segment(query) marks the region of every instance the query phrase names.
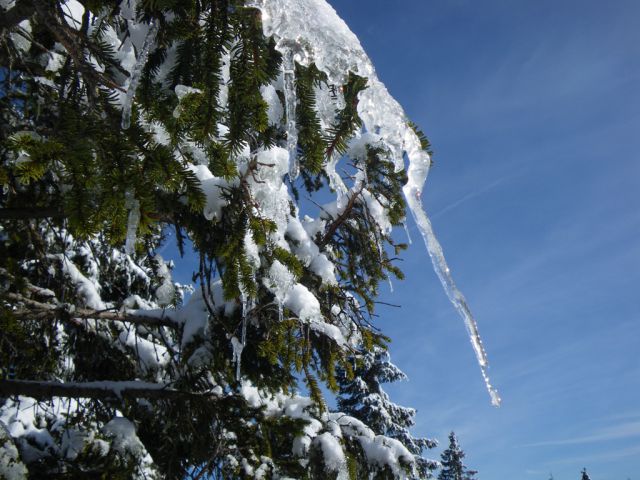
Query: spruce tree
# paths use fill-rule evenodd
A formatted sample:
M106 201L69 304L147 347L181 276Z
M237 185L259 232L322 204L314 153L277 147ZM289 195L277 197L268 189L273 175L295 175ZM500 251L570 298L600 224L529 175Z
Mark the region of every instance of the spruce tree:
M441 460L442 468L438 476L438 480L475 480L475 476L477 472L469 469L464 465L463 461L465 454L459 445L458 441L454 432L449 433L449 445L447 449L445 449L441 455Z
M15 474L41 478L308 478L368 475L377 478L400 478L425 468L418 452L429 443L408 435L414 411L398 407L394 426L383 427L341 412L327 412L320 384L337 391L336 371L351 382L353 352L363 359L383 354L388 341L372 326L380 281L403 275L393 260L406 247L391 235L406 217L402 148L428 149L426 138L410 123L380 83L358 44L335 50L329 43L316 45L290 32L317 16L299 17L276 32L265 32L261 10L242 0L5 0L0 21L0 360L3 376L0 382L0 465ZM172 241L180 252L193 248L198 260L193 273L195 291L172 280L172 264L159 254ZM336 16L324 2L302 2L324 11L318 18ZM331 26L327 42L345 37L337 20ZM310 210L304 201L317 202L331 193L335 201ZM297 395L299 378L309 392L309 398ZM351 57L334 60L335 52L357 52Z
M585 468L584 467L581 473L581 480L590 480L590 478Z
M338 377L338 383L340 387L337 405L339 410L352 416L364 422L378 434L385 435L400 441L417 457L416 467L412 474L412 478L431 478L433 470L439 466L437 462L422 457L424 450L433 448L438 444L434 441L426 438L414 438L409 430L415 424L416 409L401 406L392 402L389 396L383 389L381 384L394 382L406 379L406 375L395 365L390 361L388 351L378 347L371 351L365 351L353 357L355 365L353 377L348 377L345 371L340 371Z

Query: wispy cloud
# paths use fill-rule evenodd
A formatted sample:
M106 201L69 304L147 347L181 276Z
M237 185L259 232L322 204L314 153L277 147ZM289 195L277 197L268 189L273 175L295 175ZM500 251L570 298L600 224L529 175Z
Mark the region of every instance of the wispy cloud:
M536 447L555 446L581 444L597 442L603 442L625 438L640 436L640 421L633 421L601 429L589 435L577 436L572 438L568 438L556 440L550 440L522 445L525 447Z
M576 456L551 461L546 463L548 465L575 464L580 464L591 463L597 461L604 462L616 460L627 457L635 457L640 455L640 445L636 445L621 449L617 449L602 453Z
M483 194L493 189L504 182L506 180L513 177L515 175L506 175L495 180L487 185L474 190L468 193L457 200L451 203L435 213L431 215L431 219L435 219L441 216L451 210L466 202Z

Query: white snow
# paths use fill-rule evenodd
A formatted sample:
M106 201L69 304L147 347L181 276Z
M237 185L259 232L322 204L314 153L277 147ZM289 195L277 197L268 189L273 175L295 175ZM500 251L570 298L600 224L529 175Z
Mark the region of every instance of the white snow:
M75 284L77 293L83 300L87 307L97 310L104 310L108 307L102 300L99 293L100 286L92 282L83 275L73 262L71 262L64 254L49 254L50 258L59 260L61 263L63 272L67 275L73 284Z
M194 173L201 183L201 188L206 197L206 204L203 213L206 219L210 220L215 219L220 219L222 214L222 209L227 203L222 194L223 189L230 184L222 178L214 176L206 165L194 165L192 164L187 167Z
M346 465L346 460L343 448L339 441L335 436L328 432L326 432L319 435L314 439L313 443L320 446L323 456L325 467L330 471L334 472L343 469Z
M128 451L135 451L144 448L137 436L135 427L131 421L123 417L116 417L109 421L103 428L103 432L114 439L113 446L115 450L124 453Z

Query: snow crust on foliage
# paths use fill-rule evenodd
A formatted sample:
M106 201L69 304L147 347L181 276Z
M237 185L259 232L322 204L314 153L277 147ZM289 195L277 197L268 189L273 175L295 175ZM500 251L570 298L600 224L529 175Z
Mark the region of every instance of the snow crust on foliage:
M95 430L95 425L85 426L67 423L80 409L80 404L75 399L63 399L55 397L45 404L29 397L18 396L7 400L0 408L0 478L15 479L27 478L27 470L21 462L17 461L16 444L19 448L22 459L28 464L54 456L72 462L83 452L89 451L104 458L112 449L124 457L140 463L135 468L134 478L156 478L152 468L153 462L135 433L135 429L129 421L121 417L115 418L103 427L101 433Z
M319 445L323 456L326 468L330 471L338 471L345 468L346 460L345 455L338 438L328 432L326 432L319 435L314 439L313 443Z
M86 306L96 310L103 310L107 308L106 304L102 300L99 292L100 286L96 283L89 280L83 275L73 262L70 261L68 257L62 254L56 254L54 255L50 255L51 258L59 260L62 266L62 270L76 287L77 292L83 299Z
M326 412L319 414L314 411L314 402L308 397L278 393L270 394L262 391L245 379L240 390L249 405L255 408L263 407L267 416L277 417L283 415L295 419L301 419L307 422L302 435L294 439L291 453L300 458L307 457L309 450L316 447L322 452L325 467L330 471L339 473L339 478L349 478L342 476L347 474L347 464L343 443L346 438L360 443L369 463L382 469L388 467L399 478L408 478L404 468L409 468L415 462L415 458L400 441L376 434L363 422L341 412Z
M397 170L403 169L402 156L405 150L419 149L420 142L407 123L403 109L389 93L384 85L377 77L374 67L357 38L335 11L325 0L252 0L247 4L261 9L263 13L263 26L265 35L274 37L278 41L277 48L284 52L293 44L301 46L296 51L295 60L302 65L313 63L322 71L326 73L330 84L341 85L345 83L349 70L368 79L369 87L360 94L358 112L368 131L378 133L393 151Z
M188 167L196 176L200 182L200 186L206 198L206 205L203 213L206 219L210 220L215 219L220 219L222 214L222 210L227 204L222 194L224 188L229 185L227 181L222 178L214 176L206 165L194 165L190 164Z
M24 464L20 461L18 452L11 439L3 435L0 430L0 478L7 480L19 480L26 479L28 472Z
M122 454L129 454L137 456L144 452L144 447L137 435L135 427L133 423L124 417L115 417L106 424L102 429L103 433L108 437L112 438L112 448Z

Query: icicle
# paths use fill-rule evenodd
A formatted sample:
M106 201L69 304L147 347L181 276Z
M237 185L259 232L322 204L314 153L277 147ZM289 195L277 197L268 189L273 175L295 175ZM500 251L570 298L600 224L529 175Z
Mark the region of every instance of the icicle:
M430 221L422 206L420 195L421 189L425 182L431 162L429 157L425 152L415 151L409 155L410 161L408 172L408 180L403 189L409 208L422 235L435 270L442 285L448 297L464 321L481 370L484 381L494 406L499 406L501 402L498 392L491 384L488 374L488 360L479 333L477 324L464 296L455 284L443 253L442 248L435 235Z
M276 301L278 313L278 319L279 323L282 323L283 321L283 306L282 302L278 299L276 297Z
M240 382L241 376L241 359L242 353L246 344L247 315L248 309L248 302L246 294L242 291L241 296L241 309L242 320L240 341L239 342L235 336L232 339L234 358L236 365L236 381Z
M233 352L233 361L236 365L236 381L240 382L241 359L242 353L244 346L241 341L236 338L238 337L232 336L231 341ZM243 322L244 325L244 319Z
M394 293L394 289L392 281L390 276L387 276L387 278L391 294L392 293Z
M337 196L337 202L338 208L342 207L343 205L344 198L348 190L341 177L336 171L336 166L339 159L335 153L328 160L324 168L325 172L329 178L330 188L336 192Z
M283 64L284 88L286 119L287 147L289 154L289 176L292 181L296 179L299 173L299 162L297 156L297 146L298 136L296 120L296 108L295 69L294 52L292 48L287 48L284 53Z
M154 44L158 28L156 21L152 20L149 25L149 29L146 36L142 47L140 51L135 65L131 73L130 81L122 108L121 127L126 130L130 127L131 116L131 112L133 101L144 67L146 64L151 50Z
M127 229L125 245L125 253L130 255L135 251L136 235L140 219L140 203L134 196L132 190L128 190L125 194L125 206L129 211L127 225Z
M404 222L403 221L403 225L407 238L408 244L411 245L412 245L412 240L407 223L406 218Z

